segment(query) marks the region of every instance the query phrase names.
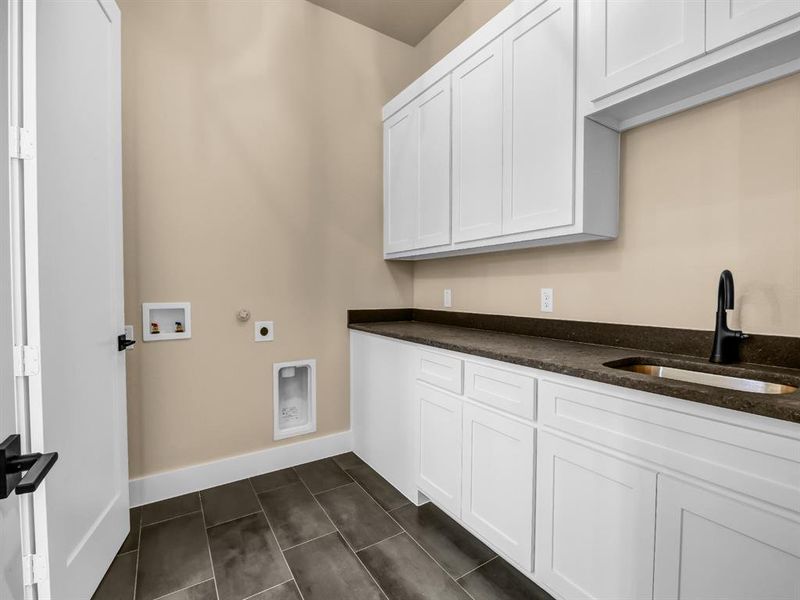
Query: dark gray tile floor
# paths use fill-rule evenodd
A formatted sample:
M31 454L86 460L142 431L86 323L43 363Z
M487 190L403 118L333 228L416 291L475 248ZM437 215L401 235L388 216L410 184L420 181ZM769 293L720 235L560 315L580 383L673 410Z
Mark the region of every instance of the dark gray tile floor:
M91 600L553 600L549 596L435 506L416 507L353 453L349 453L132 509L131 531Z

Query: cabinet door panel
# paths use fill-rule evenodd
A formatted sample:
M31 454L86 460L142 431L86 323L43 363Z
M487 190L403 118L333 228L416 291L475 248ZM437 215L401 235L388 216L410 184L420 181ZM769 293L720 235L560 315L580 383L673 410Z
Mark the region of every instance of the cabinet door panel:
M592 68L591 100L596 100L703 54L705 49L705 0L650 0L646 2L626 0L600 0L599 2L585 3L591 11L590 27Z
M543 582L569 599L644 600L652 597L656 477L655 473L617 458L545 432L539 433L537 472L537 492L536 571Z
M458 518L460 514L461 492L462 400L422 384L417 384L417 390L419 401L419 417L420 455L418 487L435 503Z
M451 106L450 80L449 76L423 95L417 102L419 135L419 229L415 248L423 248L450 243L450 168L451 138L450 134Z
M800 522L788 519L753 505L745 504L726 496L659 474L656 538L656 554L654 592L657 599L690 599L723 598L727 600L796 600L800 591Z
M418 163L419 159L416 109L410 105L384 123L384 222L384 248L386 252L395 252L413 249L417 237L418 201Z
M502 42L498 38L458 67L453 74L453 242L481 239L501 234L502 192L503 101L502 92Z
M510 234L573 224L575 89L574 67L575 55L575 2L550 1L503 34L505 128L503 234Z
M463 411L464 432L462 520L526 570L532 569L532 548L534 457L534 428L465 402Z
M706 30L707 34L706 44L708 52L787 19L800 14L800 0L707 0Z

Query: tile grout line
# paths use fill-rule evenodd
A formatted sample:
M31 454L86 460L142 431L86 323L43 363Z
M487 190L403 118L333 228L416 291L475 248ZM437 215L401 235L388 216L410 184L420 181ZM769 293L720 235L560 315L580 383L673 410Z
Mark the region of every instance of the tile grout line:
M202 584L213 580L213 578L209 578L197 583L192 584L181 589L169 592L152 600L162 600L173 594L175 594L179 592L188 590L196 586L202 585Z
M229 524L240 519L259 514L262 510L258 510L251 513L246 514L230 519L217 523L210 525L205 524L207 529L215 528L221 525Z
M327 489L317 492L311 492L310 489L306 486L310 493L314 496L320 495L352 485L356 481L351 478L350 482ZM349 476L349 473L345 473Z
M201 512L202 512L202 508L197 510L195 510L177 515L176 515L150 523L145 524L142 522L141 526L142 528L160 524L176 519ZM198 495L199 498L199 492Z
M201 510L200 511L203 522L205 537L206 537L207 547L214 584L217 600L220 600L218 585L216 579L216 577L210 545L210 540L208 534L208 527L206 527L206 521L204 511L202 497L198 491L198 498L200 505Z
M328 532L305 541L286 548L285 549L281 548L281 551L289 551L304 545L320 539L327 536L338 532L338 528L337 530L334 524L334 531Z
M407 532L401 529L399 532L392 535L388 537L373 543L358 550L358 552L361 552L379 544L399 536Z
M443 571L445 575L453 581L455 585L465 593L470 599L474 600L474 598L435 558L416 540L414 536L403 527L391 514L391 513L382 507L380 507L401 529L409 538L416 545ZM359 482L355 482L371 497L373 497L361 486ZM492 561L496 556L491 559ZM398 509L403 507L398 507Z
M468 575L474 572L498 558L499 555L495 554L496 555L480 564L474 568L461 575L457 578L454 578L457 583L462 579Z
M250 600L254 598L259 595L279 587L289 582L293 582L294 580L292 577L275 585L255 593L242 599L243 600Z
M332 524L339 535L353 554L359 563L386 599L390 599L390 597L380 585L371 572L366 566L348 541L330 517L330 516L318 500L313 494L301 477L300 479L307 490L317 504Z
M266 521L280 554L283 559L292 581L295 581L295 585L300 596L301 600L305 600L305 599L294 576L294 573L289 565L283 550L281 548L280 544L277 539L274 528L273 528L259 497L258 493L256 493L255 488L250 477L248 481L252 490L255 495L261 509L261 511Z
M137 552L135 572L134 578L133 595L133 600L136 600L137 594L138 579L139 571L139 567L141 552L141 538L143 526L142 524L143 520L143 508L140 512L139 525L137 535Z

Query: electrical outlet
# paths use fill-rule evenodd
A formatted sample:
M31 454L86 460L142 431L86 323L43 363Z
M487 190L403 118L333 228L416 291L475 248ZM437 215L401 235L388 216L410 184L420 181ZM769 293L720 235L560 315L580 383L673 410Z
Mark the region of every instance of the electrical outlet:
M540 312L553 312L554 308L554 294L552 288L541 288L541 295Z
M273 341L274 337L274 326L272 321L260 321L254 323L254 338L256 342L260 342Z
M443 306L447 308L453 307L452 306L452 290L448 288L449 289L444 289L443 300Z

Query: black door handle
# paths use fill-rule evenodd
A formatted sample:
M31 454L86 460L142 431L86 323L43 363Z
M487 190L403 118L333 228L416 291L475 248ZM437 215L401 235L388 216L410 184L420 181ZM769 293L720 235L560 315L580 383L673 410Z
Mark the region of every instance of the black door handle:
M124 351L130 346L134 345L137 342L134 340L128 340L126 334L120 334L117 339L118 341L118 351Z
M18 494L25 494L35 492L58 459L58 453L34 453L24 455L20 454L21 444L20 435L12 435L0 444L0 499L7 498L13 490ZM26 472L23 477L22 472Z

